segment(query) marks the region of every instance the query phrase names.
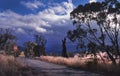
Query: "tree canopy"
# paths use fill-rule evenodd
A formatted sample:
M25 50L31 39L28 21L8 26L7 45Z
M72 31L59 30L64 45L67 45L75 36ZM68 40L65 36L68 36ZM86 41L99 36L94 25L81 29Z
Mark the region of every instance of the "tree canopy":
M97 51L98 50L104 49L103 50L107 52L108 55L113 62L114 63L116 63L114 58L111 53L113 52L107 49L107 46L112 46L111 49L113 49L116 54L114 55L119 56L120 56L120 47L119 49L120 43L119 44L120 36L120 2L116 0L106 0L102 2L98 2L88 3L84 5L80 5L76 8L70 13L71 19L73 22L73 24L76 28L73 30L69 30L67 34L69 39L72 41L76 41L79 42L80 45L77 46L83 45L86 46L90 45L89 43L95 44L93 45L95 46L96 44L96 47L91 50L95 50L94 49ZM95 48L98 47L102 48L101 49L97 48L97 49ZM91 46L90 46L87 48L91 48Z

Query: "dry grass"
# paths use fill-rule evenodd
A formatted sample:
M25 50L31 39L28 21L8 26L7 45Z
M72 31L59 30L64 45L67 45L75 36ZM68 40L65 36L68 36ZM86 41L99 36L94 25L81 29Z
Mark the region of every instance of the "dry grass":
M8 56L0 54L0 76L44 76L44 74L38 71L39 72L37 72L33 70L31 70L33 69L29 67L20 61L18 60L20 59L18 59L13 56Z
M0 55L0 67L1 65L0 70L0 76L12 76L19 75L17 76L21 75L18 73L21 73L17 70L23 69L21 68L25 67L25 65L19 61L17 60L12 56L10 56Z
M79 58L67 58L61 57L47 56L41 56L40 59L44 61L51 62L51 63L60 64L68 66L75 68L78 68L91 71L98 72L108 76L120 76L120 65L115 66L111 64L109 63L111 62L109 62L105 64L101 62L103 61L98 60L98 62L97 62L93 59Z
M40 59L45 61L57 64L61 64L64 65L77 67L83 65L84 65L85 61L86 60L82 60L78 58L67 58L61 57L47 56L41 56Z

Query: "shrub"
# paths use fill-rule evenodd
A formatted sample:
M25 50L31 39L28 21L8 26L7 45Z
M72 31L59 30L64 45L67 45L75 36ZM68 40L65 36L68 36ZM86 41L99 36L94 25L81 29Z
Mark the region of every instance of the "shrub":
M23 73L24 72L23 69L27 69L27 66L18 60L13 57L15 56L9 56L1 55L0 53L0 67L1 65L0 70L0 76L21 76Z

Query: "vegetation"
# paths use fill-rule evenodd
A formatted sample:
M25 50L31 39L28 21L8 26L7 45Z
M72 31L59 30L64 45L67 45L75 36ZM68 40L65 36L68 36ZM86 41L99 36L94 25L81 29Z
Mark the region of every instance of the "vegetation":
M35 40L35 41L37 44L36 48L38 48L40 53L42 54L40 55L46 55L45 48L45 44L46 46L47 41L44 36L40 35L41 34L36 34L35 36L34 34ZM36 50L37 52L37 49ZM37 53L36 52L36 54L37 54Z
M19 52L19 49L18 51L17 46L16 49L17 50L16 52L14 48L16 45L15 40L16 37L11 33L14 32L10 29L0 29L0 50L5 52L5 53L9 55L13 55L18 56Z
M64 57L68 57L67 53L66 44L66 39L65 37L63 41L62 39L62 56Z
M40 57L41 60L58 64L66 65L70 67L85 69L102 73L106 74L110 76L119 76L120 74L120 41L119 43L120 37L120 2L116 0L105 0L102 2L98 2L88 3L84 5L80 5L76 8L70 13L71 19L75 28L76 29L70 30L67 32L67 36L71 41L75 42L76 41L78 43L77 48L78 50L82 50L81 52L85 53L85 54L81 54L83 56L78 55L74 56L74 59L72 53L67 54L66 42L66 38L65 37L62 41L62 57L45 56L46 55L45 46L47 42L47 40L40 34L34 34L35 41L27 41L25 44L25 49L26 47L25 53L26 57ZM0 30L0 53L2 52L5 55L2 55L0 54L0 67L1 65L0 72L0 76L9 76L7 75L14 76L16 75L19 76L32 74L31 70L22 63L13 57L16 56L18 56L20 52L15 40L16 37L12 34L12 30L8 29L5 30L1 29ZM106 55L101 55L100 52L104 52L105 54ZM88 59L87 55L92 55L94 57L90 56ZM67 56L71 56L73 58L71 58ZM25 73L26 71L27 68L27 73ZM86 54L86 53L87 52L89 53ZM15 55L14 56L10 56L13 55ZM44 56L40 56L43 55L45 55ZM85 57L84 55L85 55L87 56ZM25 71L25 72L22 71L26 70ZM98 57L99 54L99 59Z
M75 41L79 42L78 44L78 48L83 49L83 48L89 50L87 51L92 51L94 54L99 51L103 51L107 52L107 53L109 57L113 63L114 64L116 64L116 58L117 60L120 56L120 47L119 49L120 43L119 44L120 36L120 19L119 21L120 13L120 2L116 0L106 0L102 2L88 3L84 5L80 5L72 11L70 15L74 25L76 28L76 29L68 31L68 37L71 41Z
M32 70L31 67L30 67L19 60L19 58L15 58L15 57L11 55L7 56L8 55L1 55L0 53L0 76L44 76L44 73L39 72L41 71L36 72L36 70Z
M34 35L35 39L35 42L29 41L25 43L26 45L26 49L25 53L26 57L35 57L35 56L39 57L41 55L46 55L45 48L45 46L47 41L44 37L44 36L37 34L39 35Z
M13 30L11 29L2 29L1 27L0 32L0 52L3 52L8 55L14 55L15 57L20 55L20 51L21 52L19 47L16 42L16 37L13 33ZM25 54L28 58L29 57L31 56L31 57L35 56L46 55L45 48L46 43L47 41L42 35L38 34L34 35L35 38L35 42L30 41L26 42L26 49Z
M25 65L21 62L14 58L14 56L9 56L1 55L0 53L0 67L1 65L0 70L0 76L17 76L15 75L20 76L22 75L24 71L22 70L27 69L27 66Z
M78 70L82 70L80 69L85 70L95 72L105 76L119 76L120 74L120 65L114 66L116 65L113 65L107 61L105 65L102 61L103 60L99 60L96 64L96 60L92 59L89 59L85 57L74 58L76 57L72 58L74 57L70 58L59 57L49 56L41 56L40 59L41 60L52 63L58 64L65 65L69 67L74 68Z

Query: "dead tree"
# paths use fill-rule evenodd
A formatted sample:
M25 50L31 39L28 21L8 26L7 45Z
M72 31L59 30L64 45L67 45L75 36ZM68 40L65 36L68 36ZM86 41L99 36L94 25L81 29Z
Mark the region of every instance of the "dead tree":
M66 39L65 37L62 41L62 56L64 57L68 57L67 53L66 44Z

